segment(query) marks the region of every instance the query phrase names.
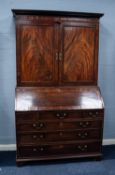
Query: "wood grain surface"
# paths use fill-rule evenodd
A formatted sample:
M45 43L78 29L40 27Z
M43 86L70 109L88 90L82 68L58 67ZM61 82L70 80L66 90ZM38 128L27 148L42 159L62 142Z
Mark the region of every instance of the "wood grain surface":
M53 110L70 109L68 110L79 109L101 109L104 107L103 104L102 98L99 90L98 87L94 86L79 86L77 87L49 87L44 88L30 87L17 87L16 90L16 97L15 110L18 111L26 111Z
M64 58L63 64L62 81L67 82L90 81L93 81L95 74L94 70L95 60L94 50L95 48L95 28L82 27L72 26L64 26L63 31L63 38L64 36L63 45L63 50Z

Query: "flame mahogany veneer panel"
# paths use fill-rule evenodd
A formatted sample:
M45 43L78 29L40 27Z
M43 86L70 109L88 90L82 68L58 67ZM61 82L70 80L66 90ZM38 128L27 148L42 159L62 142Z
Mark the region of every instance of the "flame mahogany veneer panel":
M62 81L67 82L69 81L74 83L80 81L80 82L84 81L88 81L93 82L91 81L95 80L95 73L94 69L95 65L95 51L94 53L95 45L95 28L82 27L72 26L64 26L63 31L63 39L64 37L63 46L64 59L63 64Z
M55 36L54 29L52 26L23 26L21 29L21 81L24 82L39 82L43 81L44 82L51 81L56 77L53 77L55 69L54 68L54 61L53 57L54 55L54 51L53 46L54 48L55 39L54 34Z

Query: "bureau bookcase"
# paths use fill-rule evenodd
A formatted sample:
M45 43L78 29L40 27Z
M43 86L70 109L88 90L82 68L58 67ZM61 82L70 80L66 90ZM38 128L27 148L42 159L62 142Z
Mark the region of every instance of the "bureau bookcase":
M86 13L54 11L26 10L12 10L16 21L16 40L17 74L17 83L15 103L16 123L17 156L17 164L25 161L57 159L66 158L91 157L101 157L102 153L102 139L103 129L104 107L103 100L99 88L97 87L98 71L98 65L99 19L104 14L94 13Z

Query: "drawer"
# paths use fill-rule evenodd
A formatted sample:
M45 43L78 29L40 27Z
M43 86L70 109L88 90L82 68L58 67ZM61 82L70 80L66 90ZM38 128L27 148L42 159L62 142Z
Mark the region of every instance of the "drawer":
M76 111L72 112L68 111L49 111L45 112L27 112L23 113L25 112L16 113L16 119L17 123L22 123L32 121L47 120L58 120L69 119L74 118L72 119L76 119L80 118L84 115L80 112L82 111Z
M103 117L104 115L104 114L103 110L86 110L84 111L83 112L83 117L86 118L93 118L94 119L99 117Z
M23 157L32 157L45 156L58 155L59 157L60 153L62 155L67 154L65 155L73 154L80 155L84 154L82 155L93 153L100 152L101 146L100 142L85 142L83 143L72 143L62 144L57 143L52 145L53 144L47 145L31 146L27 146L19 147L18 150L18 156Z
M85 118L92 118L90 119L100 117L104 116L103 115L103 111L101 110L87 110L83 111L85 110L79 111L79 110L77 111L62 111L50 112L52 111L48 112L39 112L39 119L47 120L58 119L58 120L61 119L71 119L75 120Z
M83 129L88 128L101 128L102 126L102 121L100 120L93 121L89 120L91 121L76 121L74 122L70 121L72 122L67 121L55 122L54 121L50 122L44 122L46 121L42 122L43 121L39 122L33 122L25 124L26 123L22 124L17 124L17 132L26 131L24 132L29 131L47 131L45 130L49 131L62 130L71 130L85 128Z
M45 112L39 112L39 118L45 120L52 120L56 119L54 120L58 119L56 120L69 119L78 119L82 117L83 115L81 111L59 111L53 112L51 111L47 112L49 111Z
M63 120L70 120L68 119L77 120L85 118L94 119L95 119L99 117L102 117L103 115L103 111L101 110L87 110L83 111L84 110L80 111L50 111L42 112L44 111L40 112L27 112L23 113L25 112L16 113L16 119L17 123L22 123L32 121L47 120L47 121L50 120L58 120L56 121Z
M46 142L61 141L65 141L78 140L76 141L81 140L96 139L98 139L96 140L101 139L101 130L96 129L93 129L89 130L82 130L68 131L70 132L65 131L49 132L44 132L34 133L26 134L28 133L20 134L18 136L18 143L25 144L34 144Z
M38 116L39 116L38 112L21 112L17 113L16 111L16 122L19 123L24 123L32 121L34 122L34 121L38 120Z

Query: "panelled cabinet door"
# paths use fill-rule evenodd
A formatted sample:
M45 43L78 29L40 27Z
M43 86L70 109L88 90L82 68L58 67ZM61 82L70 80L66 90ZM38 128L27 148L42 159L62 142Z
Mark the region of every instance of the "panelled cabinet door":
M55 57L56 49L56 43L57 43L56 39L57 33L56 29L55 24L51 18L47 18L43 19L39 17L36 17L32 18L32 16L30 16L23 18L23 16L21 16L18 21L17 29L18 43L17 47L18 52L17 54L18 62L17 60L18 78L18 85L28 86L39 85L51 85L56 83L57 79L57 69ZM25 19L28 18L27 20Z
M97 41L98 35L98 24L97 27L94 23L88 22L81 22L83 21L75 22L68 22L64 21L66 22L62 22L61 39L62 42L60 51L61 55L60 64L60 83L63 84L75 84L96 84L97 78L97 59L98 39Z

